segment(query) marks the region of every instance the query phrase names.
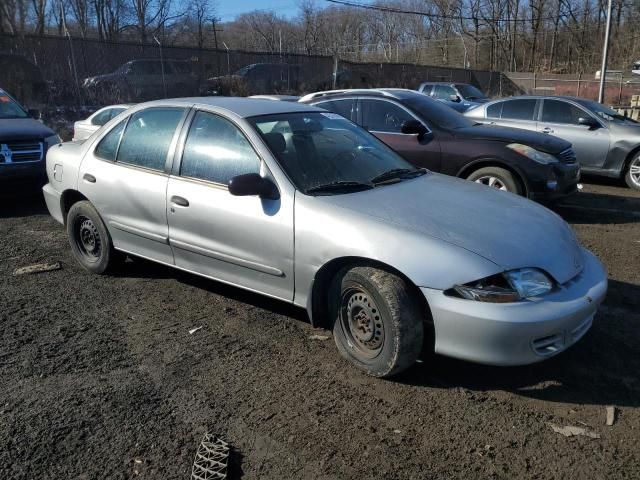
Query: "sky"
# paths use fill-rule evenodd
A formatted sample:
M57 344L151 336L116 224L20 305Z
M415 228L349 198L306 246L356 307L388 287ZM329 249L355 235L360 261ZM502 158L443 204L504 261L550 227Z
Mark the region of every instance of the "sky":
M222 21L230 21L240 14L255 10L267 10L274 11L279 15L290 17L295 16L298 10L298 2L295 0L216 0L215 3L217 7L217 16L221 17Z

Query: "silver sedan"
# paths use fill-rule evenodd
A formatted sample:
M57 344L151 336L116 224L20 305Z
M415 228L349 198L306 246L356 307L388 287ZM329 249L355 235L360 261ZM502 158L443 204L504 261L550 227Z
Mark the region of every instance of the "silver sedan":
M640 124L595 101L576 97L563 97L522 96L496 100L467 111L465 115L478 122L526 129L556 136L571 142L582 172L617 178L624 178L629 187L640 190Z
M511 194L413 167L366 131L338 115L306 105L257 99L201 98L159 101L138 105L113 120L83 144L71 143L52 148L47 157L48 184L43 188L50 215L66 226L73 254L84 268L100 275L110 270L128 253L305 307L313 325L332 328L338 350L356 366L374 376L391 376L412 365L425 346L425 338L435 338L435 352L477 362L499 365L525 364L546 359L570 347L586 333L608 286L605 270L594 255L579 245L571 229L562 219L542 206Z

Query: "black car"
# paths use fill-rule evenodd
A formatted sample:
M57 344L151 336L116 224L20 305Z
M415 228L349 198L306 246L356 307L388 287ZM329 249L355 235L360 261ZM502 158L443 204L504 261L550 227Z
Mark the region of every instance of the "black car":
M45 156L47 149L52 145L59 143L60 139L55 132L33 117L38 115L36 111L26 111L16 100L0 88L0 181L4 183L25 180L46 181Z
M321 92L305 96L299 101L320 107L343 116L364 127L413 164L438 172L466 179L539 200L553 200L576 192L581 171L570 143L557 138L520 129L482 125L472 121L441 103L415 91L399 89L370 89Z

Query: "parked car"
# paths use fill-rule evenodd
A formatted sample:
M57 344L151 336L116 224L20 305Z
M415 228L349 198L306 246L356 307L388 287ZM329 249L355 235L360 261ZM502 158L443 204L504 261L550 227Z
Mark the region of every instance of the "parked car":
M170 96L188 96L197 95L199 88L198 79L193 70L190 61L180 60L166 60L162 61L155 59L137 59L125 63L114 72L109 74L95 76L84 79L82 86L92 100L103 103L134 102Z
M511 128L500 128L479 125L440 103L412 90L392 89L371 89L321 92L308 95L299 100L339 114L366 128L414 165L476 182L542 201L554 200L573 193L577 190L580 171L569 142L540 134Z
M274 64L268 63L257 63L244 66L231 75L227 75L212 77L207 80L206 95L237 96L246 96L256 94L285 93L295 92L302 81L304 73L302 65L281 63Z
M489 101L485 94L475 86L464 83L438 82L424 82L419 86L418 91L430 97L443 103L459 112L465 112Z
M522 96L493 101L466 113L467 117L475 121L496 125L510 126L560 137L572 143L583 172L609 177L624 178L629 187L640 190L640 124L595 101L574 97Z
M110 120L132 106L132 104L123 104L119 105L113 105L102 108L98 110L87 118L82 120L76 121L74 124L73 136L72 140L74 141L83 140L87 138Z
M297 102L300 98L300 96L292 95L277 95L275 94L271 95L264 94L260 95L252 95L247 98L262 99L280 101Z
M526 364L546 359L570 347L590 328L596 309L605 296L608 276L595 256L579 245L573 231L559 216L524 198L424 170L411 165L369 133L339 115L298 103L236 98L207 98L153 102L136 106L111 121L87 142L62 144L49 152L47 160L48 183L43 190L50 214L67 228L73 255L85 269L101 275L129 253L305 307L313 325L331 327L339 351L355 365L373 376L392 376L413 364L421 351L426 332L435 331L435 352L459 358L496 365Z
M0 180L5 186L8 182L23 181L38 181L46 179L45 166L45 154L48 148L61 141L57 134L34 117L39 117L39 112L34 110L27 111L11 96L5 91L0 88Z

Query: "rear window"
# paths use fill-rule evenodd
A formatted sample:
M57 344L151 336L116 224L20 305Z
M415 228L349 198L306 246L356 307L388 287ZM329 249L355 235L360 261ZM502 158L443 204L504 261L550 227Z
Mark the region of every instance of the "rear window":
M502 113L500 118L504 119L523 120L534 120L534 116L536 103L536 99L519 99L503 102Z

